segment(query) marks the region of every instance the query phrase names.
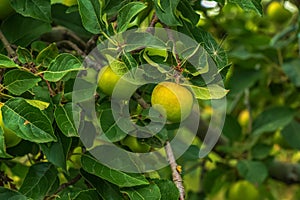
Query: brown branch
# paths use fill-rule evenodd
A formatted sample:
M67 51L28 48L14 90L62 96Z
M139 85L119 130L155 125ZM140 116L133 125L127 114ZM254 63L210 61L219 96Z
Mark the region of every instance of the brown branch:
M147 109L151 106L137 93L135 93L134 92L133 97L142 107L142 108Z
M165 147L164 147L167 154L168 161L170 165L172 173L173 182L174 182L179 191L180 197L179 195L179 200L184 200L185 193L183 183L182 178L180 174L177 169L178 166L176 162L172 148L169 141L167 141Z
M16 57L16 52L12 49L10 44L6 38L1 30L0 31L0 39L4 45L5 49L7 50L8 54L9 57L14 58Z
M66 45L70 47L78 53L76 54L83 56L81 57L85 57L86 56L85 52L84 52L74 43L68 40L64 40L57 42L57 45L60 46Z
M153 34L154 29L153 28L155 25L159 20L156 14L157 13L154 13L148 28L147 27L146 32L152 33Z
M77 176L72 179L68 182L61 185L60 186L56 191L54 194L55 195L57 194L66 188L71 185L73 185L77 182L82 178L81 174L78 174Z

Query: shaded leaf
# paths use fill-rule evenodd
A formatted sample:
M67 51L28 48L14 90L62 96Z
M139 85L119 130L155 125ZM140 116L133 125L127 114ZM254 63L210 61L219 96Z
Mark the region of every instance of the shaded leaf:
M153 0L155 7L155 9L157 16L161 22L162 22L169 26L178 26L182 25L180 21L178 19L175 13L179 2L181 2L178 0Z
M122 194L121 194L118 186L111 184L111 183L96 176L88 173L82 170L81 169L81 173L86 180L96 189L98 193L103 199L108 200L123 200L123 198Z
M57 174L58 172L55 166L50 163L44 162L40 163L38 163L31 166L20 188L20 192L28 197L32 198L36 200L41 200L52 191L54 186L58 188L58 184L57 180L58 180Z
M33 61L33 58L31 53L28 49L18 46L17 50L16 51L18 58L19 61L24 64L24 63L28 63Z
M295 114L293 110L287 107L275 107L262 112L253 122L253 134L256 135L266 132L271 132L284 127L291 122Z
M58 105L55 110L54 113L55 119L58 126L64 135L68 137L78 136L77 128L76 127L73 118L73 114L74 116L77 112L78 118L79 119L80 114L78 110L76 110L73 108L71 103L68 103L64 105Z
M143 185L148 185L149 183L146 178L142 175L138 174L132 175L134 174L128 174L121 171L116 171L118 170L111 169L100 163L95 159L90 156L84 155L83 155L81 159L82 166L84 170L88 172L112 183L120 187L129 187Z
M59 52L57 47L55 43L53 43L51 44L45 48L40 52L39 53L36 58L36 62L39 64L43 64L44 67L48 66L51 62L53 60L56 58Z
M44 78L49 81L54 82L58 81L60 80L70 72L76 71L84 69L81 65L80 61L74 56L70 54L64 53L59 55L58 55L52 63L51 61L49 68L44 73Z
M230 3L234 3L238 5L243 9L247 11L251 10L256 12L257 14L262 15L263 11L261 3L261 0L229 0Z
M13 44L25 47L29 45L30 43L38 38L43 34L51 31L51 27L50 23L45 22L31 18L22 16L18 14L14 14L6 19L1 25L1 29L3 33L11 44Z
M285 62L283 65L283 70L289 78L294 85L298 87L300 87L300 78L299 80L300 74L300 67L299 69L300 63L300 59L295 59L289 62Z
M161 199L161 195L159 187L155 184L149 184L151 185L140 187L136 187L125 189L124 188L121 192L126 194L127 195L128 195L131 200L159 200Z
M58 137L58 141L56 142L49 143L45 144L40 144L41 148L43 152L46 156L48 161L55 165L55 166L60 167L65 171L67 170L66 166L67 156L71 146L72 141L71 138L68 138L66 137L62 134L58 134L57 139Z
M82 23L85 29L90 32L94 34L98 34L101 33L103 25L103 23L101 19L102 15L101 14L102 1L94 0L78 0L78 4L79 12L81 17Z
M27 197L16 191L8 189L9 188L0 187L0 199L7 200L28 200Z
M15 10L17 12L23 15L23 16L30 17L46 22L51 22L51 4L50 0L20 0L22 1L11 0L11 5Z
M56 138L53 132L52 124L48 117L39 109L27 103L25 99L21 98L12 98L5 103L2 108L3 122L7 128L12 130L18 136L26 140L39 143L55 141Z
M268 175L268 171L266 167L263 163L259 161L254 161L242 160L238 162L237 167L239 174L241 174L244 178L253 183L260 184L266 179Z
M296 149L300 149L300 136L299 132L300 128L300 123L294 120L284 128L281 132L282 135L285 140L291 147Z
M4 134L3 128L0 126L0 158L9 158L13 157L11 156L10 155L6 153L6 148Z
M8 57L2 54L0 54L0 68L15 68L20 66L18 65L12 60Z
M179 199L179 191L174 183L170 180L154 180L155 183L159 188L161 196L161 200Z
M15 70L11 70L4 75L4 85L7 90L13 94L18 95L20 95L30 89L34 87L37 83L41 81L41 78L27 71L16 69Z
M119 11L118 17L117 20L118 25L117 30L118 32L122 32L126 30L129 26L130 22L132 21L135 16L147 7L144 3L140 2L130 2L122 7Z

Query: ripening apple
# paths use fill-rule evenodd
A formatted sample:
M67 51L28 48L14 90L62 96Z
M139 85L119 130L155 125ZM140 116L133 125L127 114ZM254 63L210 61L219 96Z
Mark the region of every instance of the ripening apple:
M192 110L193 104L193 96L191 92L185 87L173 82L160 82L154 89L151 96L151 101L152 107L156 109L166 116L167 120L171 122L178 122L182 121L187 118L190 114Z

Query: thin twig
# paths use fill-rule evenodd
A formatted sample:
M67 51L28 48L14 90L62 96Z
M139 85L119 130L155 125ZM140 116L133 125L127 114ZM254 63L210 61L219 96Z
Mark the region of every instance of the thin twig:
M175 159L172 148L169 141L167 141L165 147L164 147L167 154L168 161L170 165L172 171L172 175L173 181L178 189L179 191L180 197L179 195L179 200L184 200L185 193L183 183L182 178L180 174L177 169L178 166Z
M82 55L80 56L84 57L86 56L85 52L84 52L74 43L68 40L64 40L57 42L58 47L59 46L64 45L66 45L70 47L76 51L78 55Z
M55 195L57 194L66 188L71 185L73 185L77 182L82 178L81 174L78 174L77 176L72 179L68 182L61 185L60 186L56 191L54 194Z
M251 113L251 107L249 97L250 99L249 94L249 89L245 89L245 93L244 100L245 105L249 114L249 118L248 122L247 133L251 133L252 131L252 121L253 121Z
M12 58L16 57L16 52L12 49L10 44L6 38L1 30L0 31L0 39L4 45L4 46L8 53L8 56Z
M133 97L142 107L142 108L146 109L150 107L150 106L138 93L134 93L133 96Z
M154 29L153 28L155 25L159 20L156 14L154 13L148 28L147 27L146 32L152 33L153 34Z

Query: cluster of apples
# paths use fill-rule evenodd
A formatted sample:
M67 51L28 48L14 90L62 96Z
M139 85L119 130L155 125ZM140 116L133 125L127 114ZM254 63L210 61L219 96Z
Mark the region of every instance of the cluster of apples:
M182 121L186 119L190 114L192 110L193 104L193 96L189 89L177 83L168 81L163 81L165 82L158 83L154 88L151 95L151 106L165 116L169 123L177 123ZM122 87L126 88L127 86L129 89L131 83L123 79L120 75L113 71L114 68L113 63L109 66L106 66L101 69L98 76L98 86L101 91L107 95L112 96L113 92L118 81L123 81ZM128 135L122 142L121 140L122 145L128 146L132 151L142 153L147 152L151 149L147 144L139 142L139 140L135 137ZM125 90L121 92L126 92Z

